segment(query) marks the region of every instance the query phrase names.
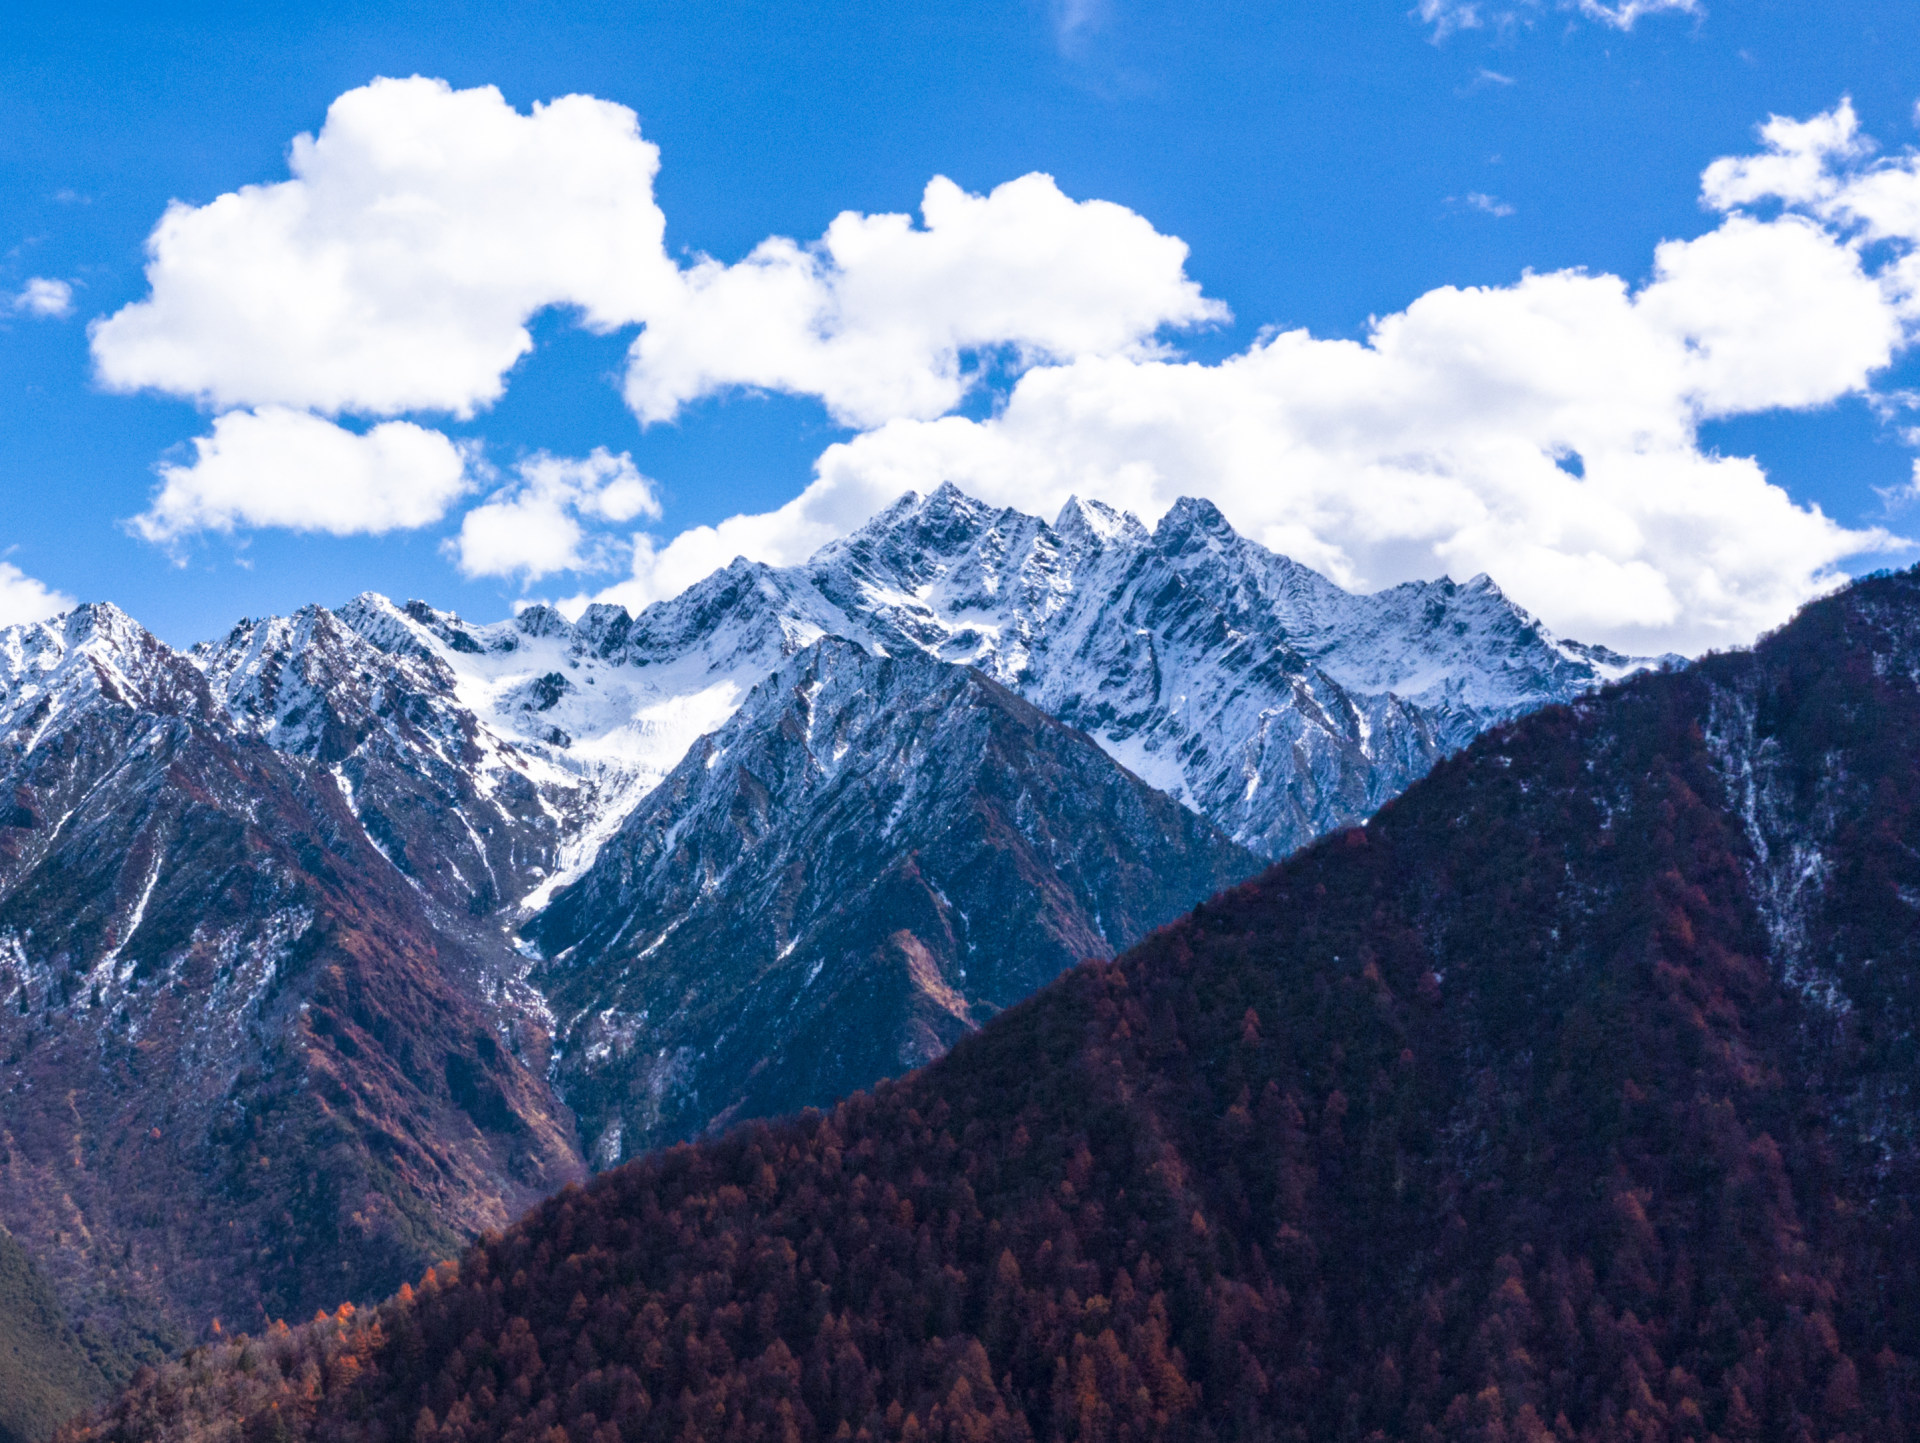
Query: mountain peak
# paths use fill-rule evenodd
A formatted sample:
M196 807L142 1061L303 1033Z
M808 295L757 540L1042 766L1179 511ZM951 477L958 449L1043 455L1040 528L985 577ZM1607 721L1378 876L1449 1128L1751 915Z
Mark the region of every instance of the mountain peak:
M1198 497L1180 497L1161 519L1153 533L1155 542L1164 550L1179 550L1198 541L1235 542L1242 540L1226 517L1212 501Z
M1123 538L1144 540L1149 535L1139 519L1130 512L1123 512L1103 502L1073 495L1064 503L1053 524L1053 529L1066 538L1090 537L1105 544Z
M81 602L65 614L69 632L73 634L76 628L90 632L136 632L144 636L147 631L126 612L110 601Z
M571 625L562 613L550 605L537 603L524 608L515 615L513 622L516 629L524 635L540 638L562 635L571 630Z
M140 623L113 603L102 601L78 604L67 612L41 625L58 628L64 645L70 649L85 649L99 657L132 659L156 650L170 651Z
M633 626L633 618L624 606L611 603L590 604L574 624L574 632L591 649L603 657L612 655L626 639Z
M10 726L29 716L36 716L34 738L46 735L54 717L84 707L86 697L94 696L119 705L170 715L204 712L211 699L193 661L169 647L110 601L80 604L49 620L0 630L0 726Z
M423 632L431 632L412 613L381 593L369 590L358 594L340 607L335 614L342 623L380 650L391 653L404 652L431 654L432 649L422 637Z
M917 544L946 550L969 544L983 526L999 513L999 509L970 495L949 480L922 498L910 492L855 533L856 537L869 535L911 539Z
M952 483L945 483L941 489L927 496L913 491L905 492L892 503L871 517L848 536L847 541L851 542L865 536L878 536L891 534L920 515L940 492L950 487Z

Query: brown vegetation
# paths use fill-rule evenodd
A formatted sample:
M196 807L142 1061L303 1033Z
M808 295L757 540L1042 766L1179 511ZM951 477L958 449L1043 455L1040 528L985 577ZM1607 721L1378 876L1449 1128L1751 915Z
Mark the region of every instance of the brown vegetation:
M651 1156L558 1196L381 1307L261 1341L222 1345L150 1374L111 1411L68 1439L405 1440L1060 1439L1902 1439L1920 1425L1920 1115L1911 1093L1920 1010L1920 578L1871 581L1817 607L1757 652L1651 678L1491 735L1378 816L1196 910L1113 964L1080 967L916 1075L819 1113Z

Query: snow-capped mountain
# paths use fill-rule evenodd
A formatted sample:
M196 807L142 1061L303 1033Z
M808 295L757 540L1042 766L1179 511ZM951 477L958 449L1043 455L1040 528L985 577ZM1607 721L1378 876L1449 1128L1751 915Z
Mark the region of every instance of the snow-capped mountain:
M148 1381L75 1443L147 1443L156 1438L448 1438L480 1443L575 1435L993 1438L1911 1440L1920 1411L1920 798L1920 569L1859 580L1756 646L1532 716L1481 741L1357 829L1306 850L1171 925L1110 966L1076 969L912 1077L830 1109L656 1155L549 1203L461 1259L457 1275L344 1327L326 1319L282 1346L277 1367L240 1346L206 1351Z
M1156 525L1076 502L1050 523L946 489L903 501L796 568L737 562L639 615L599 605L572 621L544 606L489 625L375 595L237 625L226 637L178 653L108 605L0 633L0 1211L76 1315L126 1348L382 1290L579 1169L733 1118L827 1097L911 1066L1084 955L1108 955L1260 862L1371 811L1483 727L1643 664L1554 639L1486 582L1422 584L1360 598L1236 535L1206 503L1184 502Z
M844 622L815 598L784 596L775 585L736 588L724 572L701 587L703 605L656 607L637 623L621 607L593 606L573 624L547 607L531 607L511 621L476 626L415 600L402 607L375 593L362 594L335 611L312 605L289 617L240 622L225 638L193 648L192 659L240 729L283 752L325 766L378 847L443 906L477 917L530 914L590 863L600 844L701 736L724 722L754 685L797 650Z
M984 505L948 485L927 498L907 497L848 539L827 547L802 570L814 587L883 647L918 646L946 660L975 665L1056 716L1085 729L1126 766L1214 820L1237 841L1269 857L1283 855L1319 833L1359 821L1489 724L1580 693L1650 663L1556 639L1482 576L1462 586L1443 579L1359 596L1237 534L1209 502L1183 499L1152 530L1098 503L1071 501L1054 523Z
M759 685L725 726L701 740L603 848L592 869L525 928L550 959L531 974L559 1019L555 1071L599 1166L705 1130L718 1121L817 1105L935 1058L959 1036L1085 957L1108 957L1261 864L1207 822L1125 771L1083 734L1049 717L982 674L911 650L884 658L836 637L811 645Z
M1485 727L1653 664L1556 638L1485 579L1408 584L1361 596L1236 534L1211 503L1183 500L1153 529L1095 502L1070 502L1054 523L979 502L948 485L928 497L909 496L799 567L777 568L741 560L637 616L598 604L573 623L544 605L480 626L422 604L364 594L333 614L312 606L291 619L244 623L194 656L240 724L285 751L325 758L381 846L394 814L429 807L433 844L419 862L477 914L507 907L529 916L584 870L631 809L771 671L824 635L854 640L878 656L913 651L978 668L1049 713L1088 732L1117 760L1265 857L1279 856L1322 832L1358 821Z
M378 849L323 762L276 750L237 726L203 670L110 606L89 605L47 624L0 631L0 1153L0 1222L32 1252L73 1318L125 1359L159 1356L219 1316L248 1327L396 1285L422 1264L580 1172L572 1121L544 1079L544 1036L500 996L498 959L443 924L447 911Z

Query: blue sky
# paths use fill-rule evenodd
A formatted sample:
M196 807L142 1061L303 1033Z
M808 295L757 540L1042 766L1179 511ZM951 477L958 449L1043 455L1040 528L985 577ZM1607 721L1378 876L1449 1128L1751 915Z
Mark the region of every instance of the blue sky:
M1832 362L1817 376L1678 382L1661 468L1625 462L1605 516L1588 516L1615 435L1627 450L1654 445L1640 420L1527 422L1499 457L1469 439L1434 441L1427 455L1420 407L1471 420L1502 380L1475 371L1491 322L1422 300L1443 287L1488 287L1527 313L1498 332L1524 355L1540 314L1574 370L1618 340L1603 296L1516 291L1527 272L1620 277L1631 294L1655 279L1655 246L1723 232L1736 204L1757 228L1829 202L1752 185L1718 210L1702 205L1702 173L1719 157L1753 157L1770 114L1807 119L1848 98L1884 179L1919 137L1920 11L1908 4L1704 1L1614 22L1591 0L1432 5L1425 19L1402 2L1261 6L1022 0L942 5L14 5L0 22L0 554L22 575L66 597L113 599L175 643L366 588L504 615L519 599L604 593L639 604L735 547L774 561L844 528L894 481L950 475L987 495L1054 505L1065 488L1151 511L1181 490L1216 498L1250 532L1358 585L1483 568L1564 631L1692 649L1748 636L1838 570L1865 570L1912 557L1868 529L1920 533L1920 507L1908 509L1915 451L1904 301L1886 334L1799 337L1800 314L1700 318L1779 290L1740 258L1703 252L1661 322L1691 353L1740 324ZM1111 259L1110 299L1157 296L1123 341L1098 338L1107 291L1054 316L1061 276L1037 271L977 348L959 344L959 393L942 401L854 400L898 356L850 345L797 361L769 382L759 318L728 343L720 309L685 322L693 338L656 366L673 405L650 425L623 399L621 379L639 324L577 325L577 312L532 307L532 349L506 372L498 399L412 406L407 388L337 407L334 392L275 392L291 420L229 457L324 488L330 456L322 426L357 442L382 422L459 441L466 470L366 526L196 497L197 509L158 516L156 466L196 474L194 440L261 397L245 389L251 353L234 352L224 395L195 397L193 381L105 382L88 324L150 297L142 247L172 200L204 207L229 191L288 180L288 144L326 124L329 106L376 76L494 87L525 117L535 103L581 93L629 110L658 151L665 258L732 265L770 236L813 242L841 212L916 214L935 175L978 197L1034 171L1053 176L1060 205L990 208L943 266L991 263L998 226L1025 246L1084 245ZM1899 229L1818 212L1824 235L1885 292L1910 241ZM1352 362L1349 388L1227 456L1206 441ZM521 523L543 505L578 541L561 567L510 553ZM1278 331L1346 341L1374 356L1306 350L1255 384L1247 358ZM1424 315L1378 381L1363 365L1378 354L1371 318ZM451 545L475 507L497 500L503 553ZM1646 496L1701 485L1737 488L1675 523ZM1316 440L1339 428L1406 427L1386 454ZM1379 516L1432 500L1425 530ZM1812 529L1784 502L1818 505L1835 526ZM1508 450L1537 448L1557 473L1512 463ZM1100 200L1133 214L1085 217L1072 203ZM409 485L389 456L369 486ZM734 517L775 519L673 541ZM1811 288L1804 323L1837 309ZM1057 418L1098 410L1094 435ZM1876 164L1857 143L1838 174ZM1186 408L1147 435L1135 418ZM1755 457L1765 477L1710 462ZM273 274L298 293L298 256ZM1189 248L1169 263L1147 236Z

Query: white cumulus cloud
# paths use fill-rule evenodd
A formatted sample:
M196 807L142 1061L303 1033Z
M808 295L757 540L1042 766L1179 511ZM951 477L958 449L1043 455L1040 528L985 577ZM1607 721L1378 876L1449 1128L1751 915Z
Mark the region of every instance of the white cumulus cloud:
M1847 103L1811 120L1769 120L1758 152L1715 162L1702 193L1722 218L1706 235L1659 245L1644 282L1578 271L1526 276L1509 286L1435 289L1354 342L1272 333L1219 365L1183 361L1166 338L1227 316L1186 274L1187 246L1120 205L1070 198L1037 173L977 196L936 177L918 216L845 213L810 245L775 236L737 262L668 260L652 188L658 157L627 108L576 95L519 114L498 93L418 79L378 82L336 100L318 134L294 142L288 180L169 210L149 241L151 295L94 326L95 362L106 384L183 394L222 410L188 463L169 464L138 532L164 545L197 530L273 526L347 534L432 524L474 487L468 456L444 434L401 419L354 432L325 415L471 414L499 396L540 309L571 306L593 328L638 324L622 386L642 422L667 421L696 399L745 387L816 397L857 435L819 458L814 483L788 506L663 538L615 539L614 528L660 513L651 487L625 456L536 457L464 518L447 551L467 574L525 577L594 569L631 550L633 574L610 594L634 603L673 593L737 554L795 562L900 494L947 480L1026 510L1050 510L1076 491L1156 517L1180 494L1208 495L1249 533L1357 587L1484 570L1563 632L1631 647L1691 649L1746 640L1835 579L1840 561L1894 543L1797 505L1752 462L1701 448L1702 421L1863 394L1920 326L1920 159L1878 157ZM1694 11L1692 0L1556 0L1557 6L1624 29L1656 11ZM1438 28L1546 13L1546 0L1507 7L1426 0L1419 13ZM976 387L1010 385L984 419L952 414Z
M955 407L970 387L966 360L995 352L1017 365L1148 351L1158 330L1225 319L1228 312L1183 273L1189 248L1123 206L1067 198L1048 175L1029 174L979 197L940 177L925 187L919 228L905 215L841 214L816 245L771 238L735 265L703 260L684 274L682 286L649 319L632 349L625 389L630 407L645 421L669 420L686 402L729 387L750 387L819 397L839 420L868 427L899 416L935 417Z
M42 621L69 609L76 604L74 598L50 588L9 562L0 561L0 627L4 627Z
M664 220L651 191L659 155L628 108L590 97L570 95L520 114L493 87L455 91L443 81L381 79L337 98L318 134L292 142L288 181L246 187L201 206L172 204L148 240L150 296L93 325L92 346L99 377L112 388L160 390L226 408L274 405L379 416L426 410L468 415L501 395L504 375L532 345L526 322L546 307L576 307L587 326L611 329L642 318L653 296L677 282L662 248Z
M1759 155L1727 157L1714 161L1703 174L1702 191L1708 203L1723 210L1772 199L1813 206L1830 204L1842 188L1854 163L1865 161L1875 148L1859 131L1858 117L1848 97L1833 109L1803 121L1775 115L1762 125L1759 132L1765 148Z
M1486 573L1563 633L1639 649L1696 650L1744 642L1837 579L1838 562L1898 544L1882 531L1847 529L1773 485L1754 461L1702 449L1697 428L1707 418L1815 406L1862 391L1908 342L1904 273L1920 228L1907 214L1909 163L1867 165L1837 141L1821 151L1828 181L1741 182L1738 161L1707 171L1706 198L1729 214L1702 237L1660 245L1645 284L1578 271L1526 276L1508 287L1440 288L1375 323L1364 341L1322 340L1300 330L1269 336L1217 366L1118 352L1029 369L990 418L899 416L825 452L812 485L785 508L696 529L636 554L634 576L609 594L633 602L671 593L735 554L792 563L910 488L924 492L947 480L999 503L1048 512L1077 492L1156 518L1181 494L1207 495L1253 537L1363 590L1436 574ZM1801 199L1764 219L1744 207L1786 197ZM1767 129L1768 154L1791 155L1782 128Z
M493 88L462 90L418 77L381 80L338 97L317 133L293 140L286 181L244 187L199 206L174 203L148 238L147 297L92 325L92 352L100 380L117 390L155 389L222 411L194 466L165 468L163 493L138 529L166 541L200 528L316 524L280 496L255 504L221 489L243 437L249 469L300 474L316 446L370 452L317 420L323 416L471 415L502 395L508 374L532 344L527 322L544 308L569 307L592 329L643 325L626 367L625 394L644 422L668 419L694 398L743 386L818 396L838 418L869 427L896 416L936 417L955 406L986 366L1003 376L1026 366L1108 354L1151 355L1157 331L1226 317L1183 272L1187 248L1120 205L1068 199L1045 175L1029 175L977 197L938 177L925 190L921 216L844 214L811 246L775 237L733 266L701 257L685 270L666 257L653 185L659 157L629 108L576 94L519 113ZM453 552L468 567L536 574L585 555L569 537L582 518L611 520L525 480L512 498L486 503ZM421 442L417 428L407 436L436 454L425 486L394 493L437 498L424 508L332 514L323 529L376 529L439 517L453 469L451 442ZM527 530L518 562L499 527L512 518L530 527L545 520L544 551ZM261 448L277 439L294 449L277 469Z
M1834 109L1803 121L1774 116L1760 130L1766 149L1761 155L1719 160L1707 170L1702 191L1709 204L1725 210L1777 202L1863 244L1891 246L1896 256L1878 272L1884 291L1906 321L1920 320L1920 155L1911 152L1876 158L1874 141L1862 135L1851 101L1843 99Z
M193 440L194 460L159 466L160 487L148 510L131 522L138 535L164 545L196 531L272 527L336 535L373 534L423 526L440 519L471 485L466 454L442 433L405 421L387 421L359 434L306 412L280 407L264 407L217 416L211 434Z
M622 524L643 516L657 520L662 510L650 480L640 474L628 454L613 455L598 447L586 458L565 458L539 453L519 464L517 482L494 493L464 516L459 533L446 544L462 572L469 577L519 575L529 582L556 572L594 569L605 564L604 546L596 546L582 519Z
M844 213L810 246L774 236L735 265L702 258L683 271L662 250L664 219L651 190L659 159L629 108L577 94L519 113L493 88L454 91L444 81L379 79L334 101L319 132L292 142L289 180L232 191L203 206L172 205L148 239L150 295L93 325L92 348L100 379L116 389L154 388L226 409L272 405L379 416L434 410L467 417L502 394L506 373L532 346L526 322L546 307L576 307L586 325L606 330L643 322L626 374L627 399L644 421L667 420L688 400L739 385L819 396L835 414L858 424L944 413L966 392L968 359L1019 365L1149 349L1158 330L1226 318L1184 273L1187 246L1118 204L1068 199L1047 175L1029 174L978 197L939 177L925 188L919 227L909 215Z
M34 277L28 280L20 291L12 297L11 306L15 312L45 319L60 319L71 315L73 308L73 288L69 282L54 278Z

